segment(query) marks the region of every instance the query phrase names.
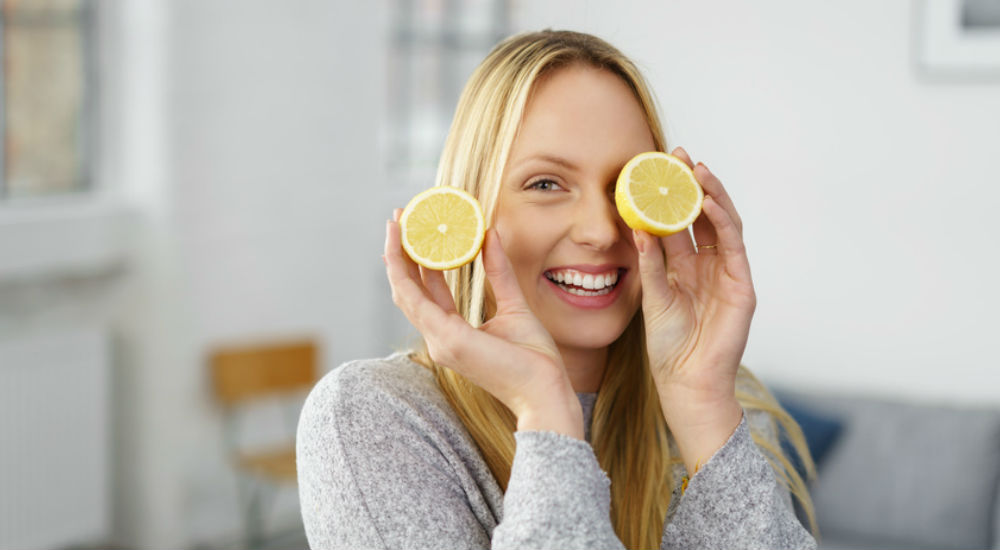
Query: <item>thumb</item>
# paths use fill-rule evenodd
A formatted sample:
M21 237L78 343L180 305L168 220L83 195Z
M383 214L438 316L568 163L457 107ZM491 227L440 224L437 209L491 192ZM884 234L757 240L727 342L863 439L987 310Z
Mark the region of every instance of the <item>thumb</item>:
M633 237L639 254L639 272L642 289L642 300L644 312L649 320L651 314L667 307L672 302L673 293L668 284L664 253L658 239L644 231L633 229Z
M499 236L495 228L491 228L486 235L483 253L483 263L486 275L494 294L498 312L513 309L528 308L524 297L509 260L505 253Z

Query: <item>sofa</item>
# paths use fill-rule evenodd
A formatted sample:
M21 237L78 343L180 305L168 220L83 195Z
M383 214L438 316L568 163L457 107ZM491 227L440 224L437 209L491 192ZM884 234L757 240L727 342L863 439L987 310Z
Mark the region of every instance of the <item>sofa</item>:
M868 396L834 395L772 386L776 398L801 425L817 465L817 476L810 487L820 533L820 549L877 549L968 548L1000 550L1000 407L961 407L935 403L920 403Z

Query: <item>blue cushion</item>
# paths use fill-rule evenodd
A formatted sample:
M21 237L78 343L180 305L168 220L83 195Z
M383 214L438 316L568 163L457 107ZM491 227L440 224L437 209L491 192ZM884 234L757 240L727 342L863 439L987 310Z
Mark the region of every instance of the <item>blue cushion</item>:
M778 394L777 397L782 406L799 425L804 433L807 445L814 461L818 467L835 443L843 428L843 423L840 419L826 415L797 403L792 399ZM799 473L805 478L805 468L794 449L786 437L782 437L782 449L792 461Z

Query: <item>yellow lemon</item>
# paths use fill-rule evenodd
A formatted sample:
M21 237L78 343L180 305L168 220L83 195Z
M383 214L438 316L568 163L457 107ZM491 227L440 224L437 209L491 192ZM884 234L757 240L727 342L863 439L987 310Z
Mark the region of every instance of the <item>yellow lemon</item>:
M485 236L485 220L481 206L476 198L464 191L453 187L439 186L421 192L410 201L400 216L401 244L409 256L417 263L430 269L439 270L453 269L471 262L479 252Z
M616 183L615 200L618 211L628 226L659 236L666 236L683 230L692 224L701 212L704 194L691 169L680 158L661 152L644 152L632 158L621 171Z

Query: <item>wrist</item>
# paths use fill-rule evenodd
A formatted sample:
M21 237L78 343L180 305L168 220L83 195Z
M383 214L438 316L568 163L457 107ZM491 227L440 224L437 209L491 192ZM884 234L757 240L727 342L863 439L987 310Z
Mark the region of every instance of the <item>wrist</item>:
M697 468L705 464L728 440L743 420L743 408L735 397L735 391L726 393L695 396L686 391L660 392L661 407L671 433L675 440L689 475L693 475Z
M571 388L552 393L537 401L524 403L515 414L517 418L517 431L550 431L570 436L579 439L584 439L583 417L581 404Z
M731 409L734 405L739 406L735 396L735 380L710 387L678 383L660 384L656 385L658 395L665 415L667 419L682 422L692 421L698 423Z

